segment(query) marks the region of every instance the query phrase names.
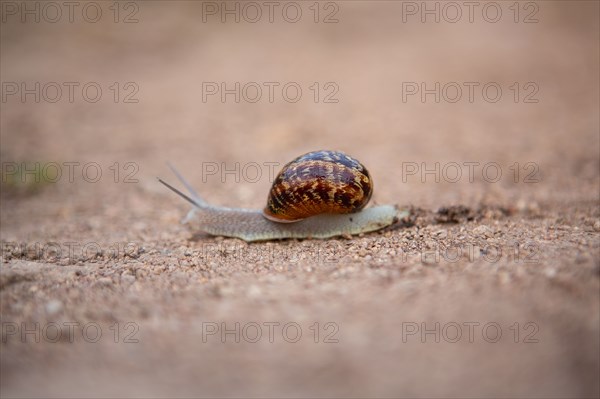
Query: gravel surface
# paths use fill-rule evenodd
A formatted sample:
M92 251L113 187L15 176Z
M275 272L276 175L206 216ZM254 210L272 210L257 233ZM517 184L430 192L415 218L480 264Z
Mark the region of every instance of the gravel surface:
M238 3L241 21L221 23L222 2L157 2L118 3L118 16L111 2L91 2L103 11L97 23L88 22L77 7L71 24L64 4L61 20L52 24L53 9L40 10L41 22L19 20L23 2L3 2L0 63L3 86L0 128L2 166L0 304L1 327L1 397L315 397L598 397L600 393L600 240L599 3L590 1L517 2L498 2L503 17L492 24L493 11L482 2L468 22L469 9L461 3L462 17L454 24L448 3L427 2L428 7L440 7L440 22L421 20L421 2L320 2L316 24L313 2L292 3L303 11L299 22L291 23L281 13L287 3L277 4L271 24L267 6L258 2L262 17L253 24L254 8ZM230 207L263 208L272 172L296 156L315 149L340 149L364 162L375 182L374 204L396 204L411 215L383 231L350 238L251 243L203 234L197 224L180 224L189 206L156 182L156 176L177 183L164 162L172 161L209 202ZM290 100L299 86L303 93L296 103ZM256 87L262 87L262 97L253 103ZM54 102L57 84L63 95ZM492 101L499 86L503 96ZM93 102L98 86L103 94Z

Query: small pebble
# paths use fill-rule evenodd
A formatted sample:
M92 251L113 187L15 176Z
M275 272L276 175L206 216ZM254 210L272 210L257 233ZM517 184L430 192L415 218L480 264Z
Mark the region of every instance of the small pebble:
M63 309L63 305L61 301L55 299L46 303L45 308L46 312L48 316L52 316L57 314Z
M134 276L130 274L122 274L121 277L121 281L125 283L132 284L136 280L135 276Z
M476 227L473 231L475 234L480 235L487 237L491 237L494 235L493 234L492 230L488 227L484 225L483 225Z
M248 297L253 298L258 298L262 297L262 291L260 287L256 285L251 285L248 289L247 293Z
M429 266L436 266L439 259L435 256L434 257L432 253L430 256L423 256L422 255L421 260L423 264Z
M546 268L544 274L545 272L546 277L550 278L554 278L556 275L557 274L556 269L552 268Z
M102 277L97 280L97 284L107 286L112 285L112 279L107 277Z
M505 285L510 283L512 279L510 275L506 272L501 272L499 275L499 280L501 284Z

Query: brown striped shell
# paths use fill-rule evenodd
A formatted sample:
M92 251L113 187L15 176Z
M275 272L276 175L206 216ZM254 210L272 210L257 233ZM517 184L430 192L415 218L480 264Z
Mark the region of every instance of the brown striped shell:
M359 211L368 203L373 191L373 182L366 168L358 161L342 152L322 150L308 153L297 158L285 165L276 177L270 190L266 206L263 211L264 217L277 222L294 222L316 215L328 213L351 213Z

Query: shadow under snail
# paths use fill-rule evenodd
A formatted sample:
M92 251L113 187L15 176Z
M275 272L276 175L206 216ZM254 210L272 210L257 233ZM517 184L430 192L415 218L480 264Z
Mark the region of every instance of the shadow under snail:
M189 192L189 196L160 179L161 183L194 205L184 220L184 223L192 219L198 220L202 231L217 236L236 237L249 242L291 238L326 238L364 233L379 230L392 224L399 219L408 215L407 211L399 211L394 205L382 205L365 208L373 192L373 181L367 169L358 161L342 152L325 150L311 152L298 157L285 165L276 177L269 193L266 207L262 210L253 210L229 208L210 205L202 199L176 169L169 165L173 172Z

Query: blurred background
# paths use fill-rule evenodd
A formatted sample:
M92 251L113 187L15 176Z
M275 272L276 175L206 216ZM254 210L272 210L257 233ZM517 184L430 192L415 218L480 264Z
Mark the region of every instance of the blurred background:
M15 15L4 13L2 28L2 69L5 98L2 117L2 157L4 161L59 162L94 160L103 166L134 161L144 179L165 173L164 161L173 160L196 185L201 162L284 163L307 151L323 148L341 149L355 156L370 168L378 186L375 199L382 202L414 203L428 208L455 201L478 202L478 194L509 195L499 184L485 185L467 195L458 193L457 184L423 184L420 179L402 179L402 162L424 162L432 169L435 162L498 162L507 174L514 162L539 164L540 185L509 185L511 199L551 187L555 199L567 199L584 184L595 181L598 152L597 14L595 2L517 5L517 11L502 5L500 21L492 24L493 8L476 7L470 24L468 7L460 6L462 17L452 24L454 9L441 2L432 4L433 15L407 1L370 7L362 2L310 4L299 3L300 21L292 23L295 7L276 6L270 23L269 7L261 5L261 19L251 24L255 7L245 7L243 3L154 2L146 4L97 5L102 17L95 18L96 7L78 6L70 24L66 7L60 20L52 24L53 10L39 6L40 24L19 5ZM258 187L238 184L231 179L208 179L209 189L229 194L230 205L261 206L270 181L258 178ZM484 98L483 87L492 82L502 89L501 98L493 104ZM454 87L443 93L441 87L455 81L464 92L454 104L444 99L456 97ZM421 102L421 82L430 90L440 83L439 104L431 93ZM31 94L22 101L21 83L34 90L39 81L39 104ZM60 85L63 94L56 103L43 100L55 98L52 81ZM261 99L253 103L254 85L242 88L252 81L262 89ZM239 103L231 92L221 99L221 86L238 93ZM283 87L291 82L290 101L284 97ZM303 91L298 101L292 102L296 85ZM407 84L416 84L419 91L409 96ZM473 82L473 103L464 82ZM13 95L7 82L19 84L19 91ZM67 82L75 82L71 104ZM274 82L272 104L266 83ZM96 86L103 91L94 104ZM91 185L86 191L101 190Z
M191 2L185 1L79 2L72 8L62 2L2 2L0 156L2 164L1 237L5 249L13 243L96 242L103 249L119 241L157 249L134 262L127 258L62 265L3 254L2 322L66 320L116 322L134 321L141 327L139 345L2 343L2 391L8 396L64 395L321 396L349 395L404 396L598 396L598 262L600 137L599 132L599 3L593 1L479 2L472 8L462 2ZM513 216L498 237L499 246L527 238L541 242L542 263L529 268L502 260L511 282L517 272L522 284L498 287L498 270L461 262L453 266L460 276L446 284L450 270L430 271L418 260L401 262L390 253L374 270L368 258L379 245L397 251L378 236L341 244L335 265L328 269L310 259L296 264L293 272L274 272L273 265L287 265L259 258L260 273L245 258L193 259L210 237L191 238L194 231L178 223L188 206L155 182L157 176L175 181L164 162L172 161L209 202L235 207L262 208L270 185L268 165L282 165L299 155L315 149L340 149L364 162L375 180L375 203L393 203L432 212L445 206L496 207ZM524 350L509 342L493 348L481 339L473 345L423 344L407 345L398 340L405 321L500 320L507 335L513 322L538 321L543 341ZM202 344L202 321L302 320L305 332L313 321L339 323L340 344ZM548 267L570 276L557 291L535 277ZM502 174L493 183L482 174L482 166L493 163ZM407 243L422 239L418 232L393 232L391 237ZM281 243L295 256L313 243ZM562 234L550 234L547 226L570 225ZM457 163L463 178L453 180L454 172L443 167ZM272 250L276 244L259 244L253 248ZM468 178L468 164L475 165L473 179ZM62 176L55 178L54 165L60 166ZM405 269L416 273L407 281ZM134 277L127 285L123 273Z

